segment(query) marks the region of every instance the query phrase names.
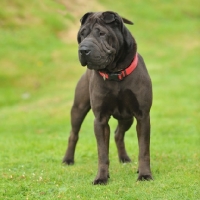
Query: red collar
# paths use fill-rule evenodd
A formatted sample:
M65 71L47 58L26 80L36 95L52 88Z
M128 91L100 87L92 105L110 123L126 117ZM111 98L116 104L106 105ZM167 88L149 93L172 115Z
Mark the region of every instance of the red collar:
M109 80L120 81L124 79L127 76L132 73L137 66L138 62L138 55L137 52L132 62L129 67L121 71L114 73L107 73L100 71L99 70L99 74L104 78L102 79L107 80L105 79Z

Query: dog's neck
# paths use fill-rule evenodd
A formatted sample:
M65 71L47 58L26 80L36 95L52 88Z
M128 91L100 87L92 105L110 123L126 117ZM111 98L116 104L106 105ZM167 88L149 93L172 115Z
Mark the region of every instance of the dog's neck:
M107 71L109 73L118 72L123 70L129 67L135 57L135 56L137 52L137 44L134 38L131 35L132 39L132 40L130 44L126 45L124 43L124 47L119 51L117 56L116 57L116 58L110 66L106 67L105 71ZM126 49L126 50L125 52L124 49ZM128 52L127 49L128 49L129 49Z
M131 65L137 53L136 51L133 51L132 54L127 55L124 61L116 63L116 64L115 63L112 65L109 67L111 68L107 67L106 69L102 70L107 73L116 73L126 69L127 68ZM114 65L115 64L115 65L116 66L112 66Z
M122 70L117 72L107 73L104 71L99 71L99 73L103 78L105 80L118 81L122 81L122 80L133 72L137 66L138 62L138 54L136 53L133 60L129 66L129 67L126 68Z

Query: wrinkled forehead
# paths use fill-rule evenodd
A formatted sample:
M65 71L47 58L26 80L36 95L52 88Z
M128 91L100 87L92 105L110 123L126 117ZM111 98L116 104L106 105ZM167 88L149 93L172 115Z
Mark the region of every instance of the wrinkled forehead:
M87 25L89 23L92 27L95 23L104 24L105 24L102 18L102 12L94 12L96 13L92 13L87 19L86 21Z
M102 12L97 12L93 13L87 18L95 20L100 19L101 15L102 17Z

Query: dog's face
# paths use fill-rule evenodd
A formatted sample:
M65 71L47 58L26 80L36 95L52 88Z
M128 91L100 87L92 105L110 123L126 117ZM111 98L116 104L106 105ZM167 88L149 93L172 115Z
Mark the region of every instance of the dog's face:
M123 53L127 49L130 42L130 36L129 32L124 25L123 22L129 24L134 24L128 20L121 18L118 14L113 12L107 11L108 12L87 13L82 17L80 31L79 29L77 40L78 38L79 48L78 52L80 61L83 67L87 65L88 69L100 70L108 68L115 68L115 62L117 62L116 57L119 60Z

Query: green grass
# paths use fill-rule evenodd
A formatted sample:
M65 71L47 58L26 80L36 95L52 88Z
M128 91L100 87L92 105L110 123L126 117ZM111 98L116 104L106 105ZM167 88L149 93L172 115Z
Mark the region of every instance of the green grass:
M143 55L153 82L154 99L151 114L152 133L151 142L151 163L154 181L148 182L136 182L137 159L138 151L136 134L134 126L126 135L126 145L133 163L127 164L119 164L117 156L117 152L113 138L116 121L111 119L110 124L112 132L110 146L110 172L111 178L106 186L93 186L91 183L97 172L97 151L95 137L93 133L93 116L90 112L81 128L80 137L75 158L76 162L74 166L67 167L61 164L66 147L70 129L70 110L73 100L74 88L79 77L85 70L78 62L76 41L70 40L65 44L59 33L68 31L72 23L78 21L71 12L65 10L64 6L53 1L35 1L27 3L20 0L10 3L5 0L1 0L4 9L0 9L0 150L0 199L105 199L128 199L159 199L163 200L186 199L199 199L200 195L200 144L200 111L200 91L199 67L200 61L199 53L200 49L199 35L200 29L198 0L185 0L180 2L170 1L132 1L128 0L115 2L108 0L102 0L97 2L107 10L114 10L134 22L135 26L128 26L138 42L138 50Z

